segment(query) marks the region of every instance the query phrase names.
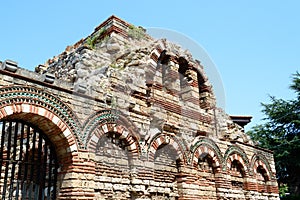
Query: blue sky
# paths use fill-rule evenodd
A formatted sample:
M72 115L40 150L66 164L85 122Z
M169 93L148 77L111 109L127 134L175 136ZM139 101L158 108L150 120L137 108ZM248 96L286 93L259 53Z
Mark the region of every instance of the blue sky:
M16 1L12 0L1 2L0 23L0 60L11 59L17 61L21 67L33 70L35 66L62 52L67 45L73 44L82 38L90 34L97 25L113 14L133 24L145 27L156 27L176 31L190 38L206 50L215 65L221 77L226 97L226 112L232 115L250 115L254 117L251 124L247 126L247 129L256 124L261 122L262 116L260 102L269 102L268 94L279 98L290 99L295 97L288 87L291 82L291 75L299 69L300 62L299 58L300 50L300 15L299 11L300 5L298 1L222 1L159 1L155 0L149 1L68 1Z

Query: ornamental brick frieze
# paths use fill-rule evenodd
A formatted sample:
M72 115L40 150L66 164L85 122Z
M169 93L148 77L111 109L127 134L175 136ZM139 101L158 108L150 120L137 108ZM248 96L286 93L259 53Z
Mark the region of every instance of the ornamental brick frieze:
M274 179L276 179L276 175L272 173L272 170L270 164L267 159L261 152L257 151L257 153L252 156L250 163L250 169L254 170L249 172L253 174L257 173L257 168L260 166L262 166L265 170L267 176L269 180Z
M86 148L95 151L96 146L99 138L106 134L111 133L116 133L120 139L124 140L126 144L126 147L130 153L131 152L133 157L139 157L140 152L139 141L139 136L136 132L136 127L127 120L121 115L120 111L114 110L103 110L96 113L88 119L87 119L85 127L83 130L83 134L85 138L86 144Z
M243 149L236 145L231 145L226 151L224 155L224 159L226 163L227 161L227 165L224 165L224 169L225 169L229 166L228 163L229 163L235 159L239 160L243 165L246 173L249 173L250 166L249 159Z
M191 157L193 166L197 166L199 161L199 156L202 156L202 154L206 154L213 158L214 162L214 167L218 167L222 168L222 167L224 164L224 159L222 154L221 151L217 145L213 140L206 138L200 137L190 148L191 153Z
M182 141L174 136L172 136L164 134L160 134L156 136L155 136L148 146L148 158L150 161L155 159L154 158L155 154L157 150L158 149L164 145L170 145L176 150L179 161L183 163L187 163L188 161L188 157L187 148L183 141Z
M70 130L76 139L74 142L78 143L79 147L81 146L80 134L81 126L77 117L75 113L63 102L53 95L44 91L39 88L30 86L8 86L0 88L0 107L5 109L5 113L1 113L3 117L17 113L37 113L54 121L58 124L62 122L66 124ZM60 119L55 119L58 117Z

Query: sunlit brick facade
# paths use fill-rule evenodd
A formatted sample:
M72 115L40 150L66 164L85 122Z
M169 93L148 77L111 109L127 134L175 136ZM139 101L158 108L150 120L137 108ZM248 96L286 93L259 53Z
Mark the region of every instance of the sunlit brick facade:
M237 119L250 120L246 117L229 117L222 109L217 108L213 89L199 61L195 61L188 53L164 39L156 40L145 34L143 29L133 26L113 15L99 26L90 36L67 48L65 52L47 61L45 65L41 65L33 72L20 68L12 61L3 61L0 73L0 118L3 122L0 154L2 163L0 184L1 194L4 199L17 199L23 195L46 199L50 190L56 192L50 197L57 199L119 199L187 200L206 199L279 199L272 152L256 147L245 134L242 127L236 123ZM38 180L49 180L43 177L50 173L47 167L40 169L46 173L39 176L29 167L27 176L20 169L27 164L21 162L17 157L24 159L46 163L43 151L44 143L28 138L35 129L39 130L39 134L45 135L45 140L52 143L57 164L52 172L56 174L54 187L36 183L31 189L25 185ZM39 150L35 155L23 152L19 144L26 146L24 134L18 132L17 125L6 125L11 121L32 126L27 133L28 149L35 148ZM7 147L14 149L20 153L15 153Z

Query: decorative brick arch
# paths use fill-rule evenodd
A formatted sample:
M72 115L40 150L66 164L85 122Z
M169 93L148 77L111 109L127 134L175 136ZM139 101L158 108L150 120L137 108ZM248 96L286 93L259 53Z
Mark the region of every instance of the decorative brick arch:
M257 169L259 166L263 168L266 172L267 178L268 181L272 179L276 179L275 175L274 177L271 168L267 160L264 155L260 154L261 153L257 153L253 155L251 159L250 165L251 173L253 169L253 175L257 174Z
M64 148L68 148L67 152L72 152L76 151L81 147L80 142L78 135L80 131L80 124L76 116L68 106L54 96L42 90L35 87L25 86L9 86L0 88L0 119L10 118L13 119L20 119L29 122L38 126L40 128L42 120L46 123L50 123L48 128L52 125L52 128L60 132L60 134L52 135L48 137L54 142L56 146L61 145L58 141L64 140L67 144ZM48 130L44 130L47 135Z
M166 47L162 40L158 40L156 45L155 42L151 47L152 49L149 55L148 54L147 62L146 75L146 83L149 84L153 84L155 75L158 68L157 62L158 64L158 59L160 56L162 52Z
M171 145L175 150L179 159L182 163L187 163L187 157L185 154L185 150L183 150L187 148L184 148L185 145L181 143L179 139L174 136L170 136L165 134L158 134L157 136L153 138L148 147L147 153L148 159L148 160L153 161L154 161L154 157L157 150L163 145Z
M245 176L248 176L249 174L249 160L246 154L241 148L236 145L232 145L234 146L230 146L226 151L224 157L224 161L223 170L229 170L233 161L236 160L242 165Z
M160 39L162 40L157 40L158 43L155 45L150 54L150 59L155 63L157 63L159 57L163 50L167 48L164 42L164 40Z
M197 166L198 164L199 156L200 156L204 153L208 154L212 159L214 168L222 167L223 165L223 158L220 150L216 144L211 140L207 138L202 138L194 144L191 148L191 163L193 166Z
M83 133L84 133L85 143L85 148L90 150L94 152L96 151L97 144L100 138L106 134L112 132L118 135L120 139L125 140L128 151L132 157L139 157L140 152L139 137L137 133L136 127L122 115L120 111L116 110L102 110L97 112L87 119L85 125Z
M160 45L156 45L153 50L152 50L150 54L150 58L149 62L152 62L150 63L156 64L161 53L165 47L161 47Z

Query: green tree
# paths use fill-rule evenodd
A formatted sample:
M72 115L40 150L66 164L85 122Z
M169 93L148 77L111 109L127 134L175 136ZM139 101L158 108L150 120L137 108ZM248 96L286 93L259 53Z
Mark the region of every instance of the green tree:
M296 98L291 100L278 99L272 96L270 98L271 103L266 104L262 104L263 107L262 111L265 115L264 124L258 125L252 128L248 133L255 142L256 140L259 146L272 150L274 153L275 164L277 173L278 182L280 186L287 186L289 193L293 196L300 196L300 73L298 72L293 75L292 83L290 87L296 94Z

